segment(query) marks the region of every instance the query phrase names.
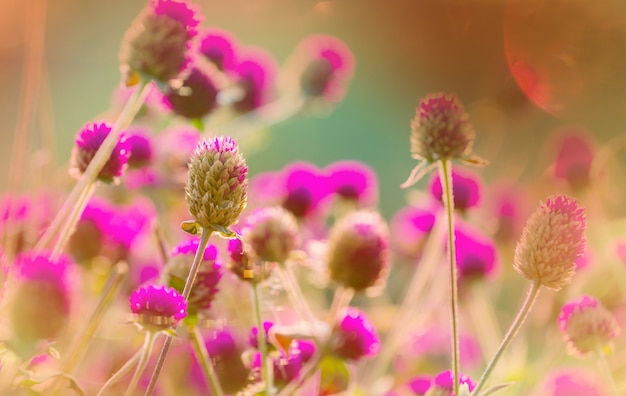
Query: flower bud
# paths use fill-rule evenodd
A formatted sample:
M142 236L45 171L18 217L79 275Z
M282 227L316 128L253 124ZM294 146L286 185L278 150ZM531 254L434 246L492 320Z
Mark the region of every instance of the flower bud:
M291 251L296 247L299 242L298 227L295 217L284 208L276 206L277 207L262 208L255 211L247 218L247 225L242 232L243 239L248 243L256 258L265 261L284 263L287 259Z
M333 352L341 358L351 360L359 360L363 358L372 357L376 355L380 348L380 341L374 326L365 315L364 313L354 308L349 307L340 321L334 331Z
M170 288L163 286L148 285L139 288L133 291L129 298L131 312L137 315L136 323L140 326L148 330L154 331L165 330L170 327L176 325L178 321L187 316L187 305L184 299L174 288Z

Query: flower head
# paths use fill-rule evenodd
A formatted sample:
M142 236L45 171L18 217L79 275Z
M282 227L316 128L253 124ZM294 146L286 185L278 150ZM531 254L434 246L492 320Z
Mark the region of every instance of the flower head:
M141 168L147 166L152 162L154 157L152 143L152 136L147 129L135 127L126 131L126 141L129 147L129 151L128 166L131 168Z
M429 170L431 165L438 161L457 160L476 165L481 165L487 163L472 154L475 135L474 129L469 122L469 118L458 98L453 94L436 93L429 95L422 99L416 110L416 115L411 122L411 135L410 140L412 157L421 161L412 172L409 178L401 187L407 187L413 184Z
M190 41L197 33L197 27L200 21L199 13L189 4L184 0L153 0L138 16L124 35L119 55L122 74L126 77L126 85L134 85L141 78L153 79L160 83L165 83L177 77L187 67L189 60Z
M111 131L111 127L105 123L94 123L92 124L87 124L78 133L75 139L75 143L70 161L70 174L79 179L85 171L100 147ZM98 179L105 182L117 182L127 164L130 154L130 147L123 134L112 152L110 157L98 175Z
M454 384L453 386L454 379L451 371L447 370L440 373L436 375L433 379L432 385L426 393L426 396L454 396L453 390ZM474 388L475 384L468 375L461 374L459 377L459 383L467 385L468 388L471 392Z
M585 246L585 216L584 209L580 207L574 199L564 195L555 195L547 198L531 216L528 220L515 250L514 267L521 275L530 280L537 281L549 289L558 290L570 283L576 268L576 261L583 253Z
M334 330L334 336L333 353L342 358L354 361L375 356L378 352L380 348L380 341L375 328L364 313L354 308L349 307L345 312L343 317Z
M351 201L359 204L359 206L372 207L376 205L378 197L378 183L375 172L365 164L358 161L339 161L331 164L324 170L327 175L330 192L344 200Z
M552 396L571 396L575 395L588 396L608 396L609 393L598 377L591 372L580 369L561 369L554 372L550 373L540 386L541 395Z
M284 263L287 259L290 253L299 243L298 225L294 216L284 208L278 206L256 209L246 220L246 226L242 232L242 237L249 245L254 256L263 261L268 261L280 263Z
M102 250L102 246L107 236L107 228L110 220L115 212L111 204L107 201L94 197L87 204L76 227L76 231L73 233L68 242L68 250L77 262L83 262L94 258L100 254Z
M330 233L328 241L328 266L331 279L344 286L358 291L362 291L373 286L380 285L385 279L389 269L390 262L388 247L389 243L388 228L378 213L366 211L357 211L349 214L340 219L333 227Z
M148 285L139 288L133 291L129 299L131 312L137 315L137 324L150 329L163 330L177 324L177 322L187 316L187 305L184 299L174 288L170 288L163 286Z
M281 205L299 219L303 219L315 214L318 210L322 201L327 195L328 192L323 173L315 166L309 163L303 162L295 162L286 167L279 176L280 180L279 182L281 189L278 193L282 200Z
M552 170L553 176L557 179L564 180L574 189L578 189L589 185L591 176L591 167L594 157L594 153L595 149L589 133L584 129L575 127L570 127L559 132L559 138L556 158Z
M197 145L196 149L189 162L188 180L185 189L185 197L189 211L201 227L214 230L216 226L226 229L236 223L247 202L247 177L248 169L245 161L236 143L232 138L220 136L207 140L203 140Z
M583 356L587 354L601 349L610 343L613 338L618 334L619 328L615 319L611 313L596 299L588 295L584 295L578 299L571 301L564 305L558 318L558 324L565 337L569 350L574 354Z
M218 88L207 70L200 65L200 62L196 62L196 65L192 66L189 72L182 81L180 86L168 89L164 96L164 102L166 106L170 108L173 113L189 119L198 119L207 115L217 108L217 100Z
M391 233L394 237L391 240L391 246L395 256L401 257L410 261L416 261L421 255L426 242L435 224L436 217L434 208L422 207L406 206L397 211L392 218L390 224Z
M466 226L458 225L455 231L456 257L456 262L458 270L459 282L466 281L471 281L475 279L484 279L492 276L497 269L498 265L496 246L494 242L486 237L481 235L479 231L471 229Z
M463 212L470 208L477 206L479 202L481 193L481 182L478 175L471 172L452 169L452 183L454 207L457 210ZM430 191L433 197L438 201L442 202L442 194L443 196L441 181L439 173L435 173L432 178L430 184Z
M273 58L267 53L259 49L255 49L243 54L239 62L233 69L231 74L238 91L237 97L233 102L234 109L241 113L245 113L256 109L268 101L270 91L273 87L277 66Z
M199 53L215 65L218 70L223 71L232 71L236 63L236 54L237 44L235 38L231 36L228 32L219 29L213 28L205 31L202 35L200 41Z

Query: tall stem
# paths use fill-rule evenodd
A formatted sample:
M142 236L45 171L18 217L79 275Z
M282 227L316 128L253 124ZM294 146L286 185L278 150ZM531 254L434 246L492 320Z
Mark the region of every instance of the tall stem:
M199 268L203 258L212 230L205 228L203 228L199 244L183 289L182 296L187 303L192 287L195 282ZM166 339L162 347L148 386L145 395L149 396L153 394L160 373L172 342L172 338L170 335L166 335Z
M472 393L473 396L477 396L485 384L500 358L511 342L517 334L525 321L529 313L537 299L541 284L539 281L534 281L531 286L526 298L520 310L503 339L496 353L487 366L475 388Z
M454 394L459 395L459 389L460 360L459 347L458 315L458 294L455 241L454 226L454 204L452 182L452 168L450 160L439 160L438 165L441 184L444 192L442 196L448 222L448 245L450 278L450 288L451 294L450 301L451 323L452 349L452 360L453 384Z
M605 355L599 347L595 351L596 356L601 370L605 377L608 383L610 391L612 396L618 396L618 392L616 383L609 366Z
M105 391L117 382L127 373L132 369L141 357L143 353L143 347L137 351L114 375L110 377L97 394L97 396L101 396L107 394Z
M262 379L266 385L266 395L273 395L273 388L272 373L269 372L270 367L273 369L268 359L268 353L266 336L261 311L261 295L259 282L254 282L252 285L252 296L254 308L255 318L258 330L257 335L257 343L261 356L261 371Z
M148 81L142 81L138 89L131 97L125 105L108 135L101 145L60 209L48 228L38 242L35 248L36 251L43 250L50 242L54 236L58 234L60 228L68 217L84 192L94 183L103 167L109 159L124 129L128 127L134 118L143 103L148 93Z
M155 341L159 333L151 331L146 331L145 339L144 344L140 358L136 369L129 385L125 393L126 396L130 396L132 395L147 364L149 356Z
M224 394L217 376L213 367L212 362L197 326L188 326L188 332L191 339L195 354L200 364L206 379L208 380L212 396L223 396Z

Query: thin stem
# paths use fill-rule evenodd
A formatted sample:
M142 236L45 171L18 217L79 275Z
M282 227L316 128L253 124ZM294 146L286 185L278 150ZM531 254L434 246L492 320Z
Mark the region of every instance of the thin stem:
M486 285L484 281L477 281L471 288L471 295L467 304L471 319L473 323L474 330L482 350L484 356L491 356L495 354L498 346L497 342L502 338L502 334L491 300L488 295Z
M200 364L206 379L208 380L212 396L223 396L224 394L217 376L213 367L212 361L205 344L203 341L197 326L189 326L188 331L196 357Z
M125 393L126 396L131 396L133 393L138 383L140 378L143 373L148 362L149 357L155 341L159 333L151 331L146 331L144 345L142 349L142 353L139 362L129 385Z
M134 118L143 103L149 91L148 81L142 81L138 89L131 97L125 105L108 135L102 143L81 177L74 187L61 208L37 244L34 250L39 251L45 248L59 231L59 229L70 214L84 192L94 183L102 169L109 159L124 129L128 127Z
M213 230L203 228L199 244L193 261L181 296L188 302L192 287L195 282L208 242ZM160 373L172 342L172 338L170 335L166 335L166 339L162 347L148 386L145 395L149 396L153 394Z
M142 356L143 352L143 347L137 351L112 377L110 377L100 390L96 396L106 395L105 391L117 382L132 369Z
M600 369L606 378L608 382L609 388L612 396L618 396L617 386L608 363L605 355L599 346L595 351L596 356L600 367Z
M452 357L453 387L455 396L459 394L460 355L459 350L458 311L458 292L455 243L454 224L454 205L452 181L452 168L450 160L439 160L438 165L440 179L444 193L442 197L446 212L448 223L448 245L450 276L450 288L451 296L450 301L452 348Z
M261 371L262 379L266 385L266 394L270 395L273 394L273 383L269 370L270 366L269 366L267 342L265 333L265 329L262 318L261 309L261 295L259 282L254 282L252 285L252 297L254 308L255 319L258 331L257 334L257 343L261 356Z
M526 299L523 304L501 343L496 353L487 366L475 388L471 395L477 396L485 384L500 358L520 329L537 299L538 294L540 290L541 283L538 280L533 282L527 295Z
M284 288L291 303L302 320L303 320L309 324L312 330L314 338L318 340L316 321L315 317L302 293L302 291L288 263L279 263L276 269L278 273Z
M58 259L65 247L75 229L76 226L86 206L93 194L97 185L97 181L90 185L83 191L75 205L73 207L66 222L60 231L60 234L52 250L51 257L53 259Z

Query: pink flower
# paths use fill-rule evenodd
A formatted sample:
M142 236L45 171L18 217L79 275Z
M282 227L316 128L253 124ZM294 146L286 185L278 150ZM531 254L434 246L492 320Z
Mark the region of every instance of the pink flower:
M241 92L237 95L237 99L233 101L233 107L238 111L244 113L254 110L267 103L269 100L270 93L273 88L277 66L275 60L266 52L260 49L247 50L241 57L239 62L232 71L232 77L236 86Z
M329 192L345 200L355 202L361 207L375 207L378 199L378 182L375 172L368 166L362 162L346 160L334 162L324 169L329 185Z
M238 46L234 37L229 33L223 30L215 28L212 28L205 31L201 36L199 52L202 55L216 66L218 70L225 71L232 71L236 63L236 54Z
M462 212L470 208L477 206L481 197L482 183L479 176L473 172L453 168L452 173L452 186L453 192L454 208ZM443 192L439 173L435 173L431 179L429 188L432 195L437 201L442 202L442 198Z
M182 85L174 89L170 87L164 94L164 104L175 114L190 119L199 119L205 117L217 108L217 102L218 88L206 69L197 64L191 67L189 72L182 81Z
M364 313L354 308L349 307L346 310L343 317L334 330L334 344L333 351L338 357L349 360L359 360L365 358L370 358L376 355L380 348L380 341L374 326L369 320Z
M175 325L180 320L187 316L187 305L184 299L174 288L170 288L163 286L147 285L134 290L129 299L131 312L137 315L137 323L142 326L153 327L159 330Z
M578 127L568 127L558 131L559 135L557 145L557 155L552 170L553 176L557 179L564 180L574 189L578 189L589 185L591 176L590 172L594 156L595 147L591 137L585 129Z
M395 236L391 240L392 247L395 257L403 258L409 261L414 262L420 257L427 239L434 226L436 218L436 212L435 208L407 206L397 211L393 216L390 222L391 235Z
M493 276L499 265L495 243L478 231L458 223L455 232L456 254L459 282L472 280L489 278Z
M428 395L437 396L454 396L453 389L453 382L454 380L451 370L441 372L434 377L432 385L428 392ZM467 384L470 392L475 388L475 384L469 376L460 373L459 380L459 384Z
M599 380L597 375L582 369L570 368L572 369L560 369L549 374L547 378L541 384L539 394L547 396L608 396L609 394L602 382Z

